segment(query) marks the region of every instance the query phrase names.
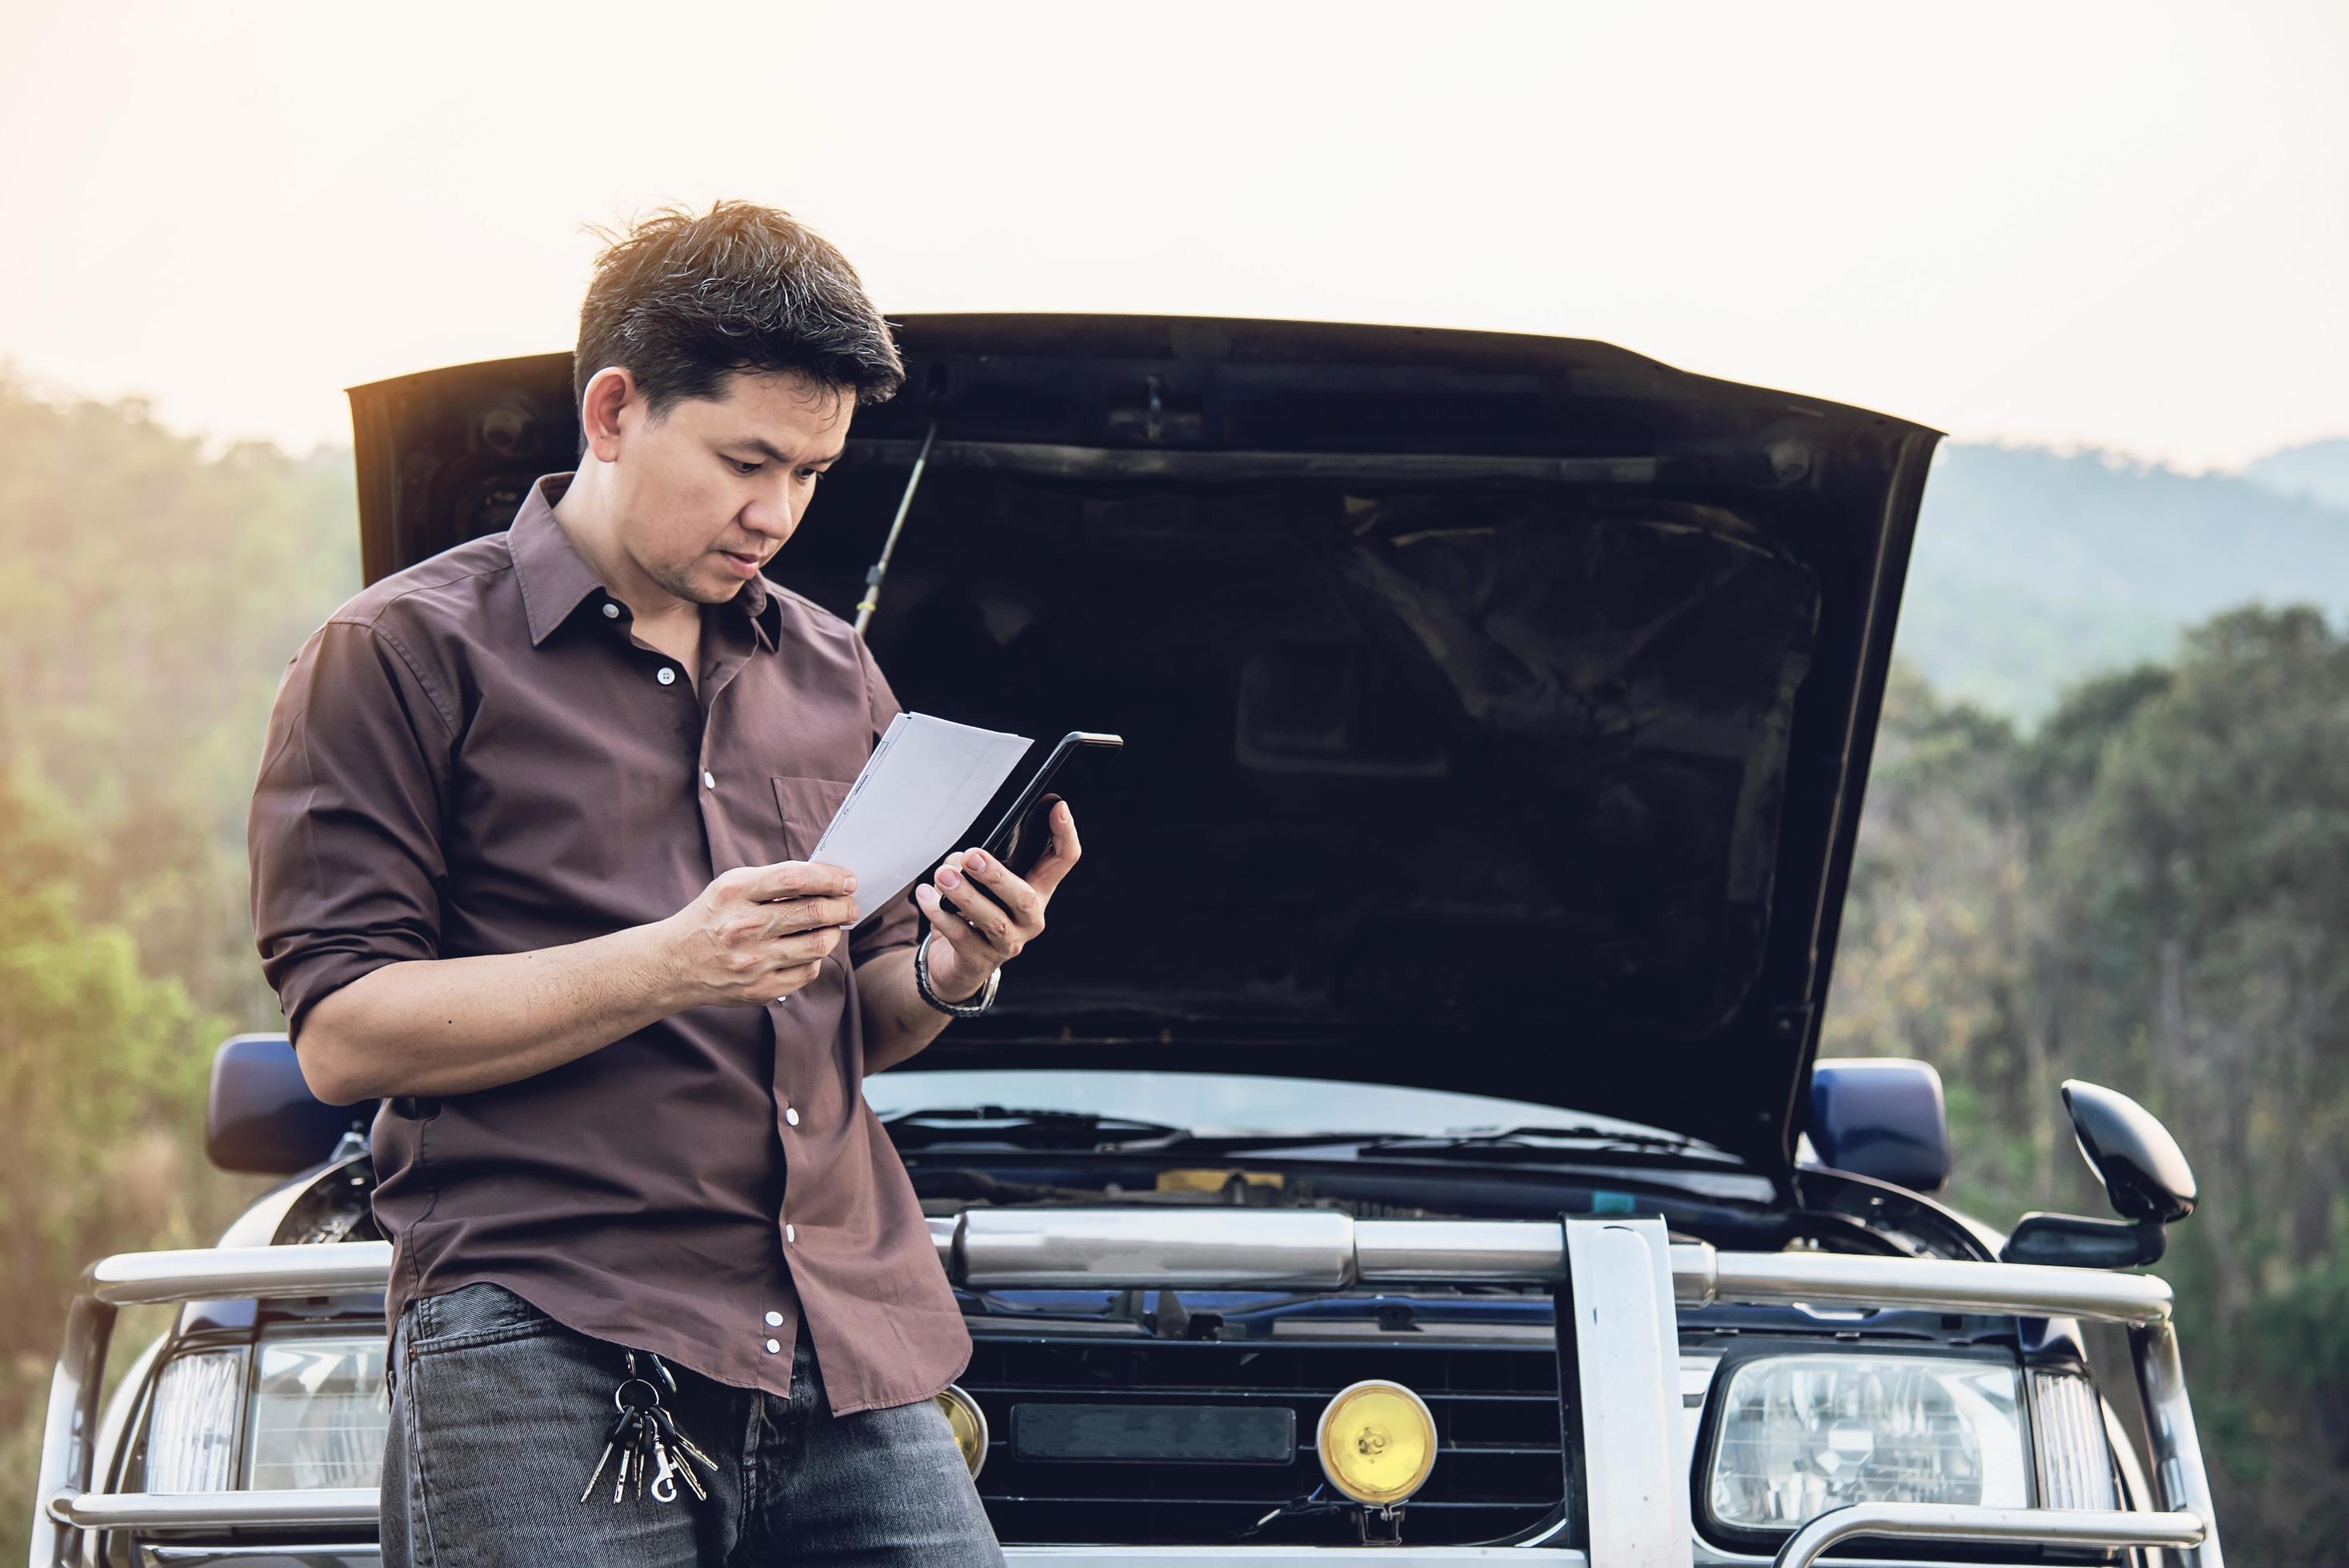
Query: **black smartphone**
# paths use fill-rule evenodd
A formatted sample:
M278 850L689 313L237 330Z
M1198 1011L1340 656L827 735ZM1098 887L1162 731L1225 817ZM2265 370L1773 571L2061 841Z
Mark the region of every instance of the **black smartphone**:
M1065 797L1048 789L1071 763L1083 758L1105 758L1123 747L1122 736L1074 730L1063 736L978 846L981 851L1023 879L1040 859L1050 841L1050 812ZM957 913L951 900L942 899L943 908ZM984 892L983 885L974 881L968 884Z

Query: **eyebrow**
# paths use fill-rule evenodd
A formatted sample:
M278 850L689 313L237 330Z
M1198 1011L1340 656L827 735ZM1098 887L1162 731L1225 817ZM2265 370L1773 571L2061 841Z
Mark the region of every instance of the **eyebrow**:
M755 450L771 460L787 463L792 459L761 438L749 437L731 440L721 441L719 445L744 448ZM808 467L832 463L843 454L844 447L824 456L809 459Z

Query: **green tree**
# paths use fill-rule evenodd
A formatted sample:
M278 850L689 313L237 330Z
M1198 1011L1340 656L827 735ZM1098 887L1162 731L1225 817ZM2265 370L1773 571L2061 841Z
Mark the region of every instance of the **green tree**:
M0 1518L0 1555L22 1556L41 1415L67 1305L87 1264L111 1252L209 1243L261 1184L213 1171L202 1158L202 1114L212 1047L233 1027L271 1027L275 1003L259 981L244 906L243 814L267 706L285 659L357 580L347 453L295 460L263 446L238 447L214 459L154 423L140 405L43 401L0 375L0 1492L15 1501Z
M141 403L46 402L0 376L0 757L67 801L88 851L87 873L74 882L80 913L129 929L152 968L178 975L203 1006L259 1022L274 1011L252 960L244 913L243 810L277 675L308 633L358 584L352 469L346 451L294 459L263 444L243 444L208 460L198 443L156 424Z
M2142 666L2082 682L2029 738L1899 673L1889 694L1846 914L1826 1040L1828 1050L1918 1056L1943 1070L1958 1156L1953 1199L2001 1223L2025 1208L2101 1209L2060 1118L2055 1082L2075 1076L2120 1087L2163 1117L2195 1160L2204 1200L2161 1268L2178 1290L2188 1359L2230 1544L2250 1562L2313 1563L2349 1560L2349 1215L2340 1192L2349 1157L2349 647L2313 609L2230 611L2189 632L2174 666Z
M0 1522L0 1551L22 1555L38 1430L66 1309L87 1262L110 1252L210 1243L223 1214L249 1197L253 1183L224 1177L203 1163L202 1120L210 1051L227 1026L193 1005L181 983L143 974L133 940L121 927L83 920L74 875L84 857L72 829L18 779L0 773L0 1146L9 1150L0 1188L0 1453L14 1505Z
M2077 813L2061 830L2055 892L2069 942L2063 997L2094 1060L2166 1118L2196 1161L2207 1192L2201 1212L2178 1233L2168 1271L2191 1313L2219 1441L2238 1509L2272 1532L2271 1560L2349 1558L2349 1393L2339 1370L2349 1358L2349 1295L2344 1288L2342 1176L2349 1168L2349 647L2315 610L2233 611L2191 631L2173 678L2115 731Z

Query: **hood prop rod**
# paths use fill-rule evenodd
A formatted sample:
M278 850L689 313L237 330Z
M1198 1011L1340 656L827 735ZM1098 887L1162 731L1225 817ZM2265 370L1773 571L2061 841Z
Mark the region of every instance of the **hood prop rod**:
M937 428L937 418L932 418L878 559L865 573L865 593L856 607L854 634L863 637L878 601L879 593L899 536L924 473Z

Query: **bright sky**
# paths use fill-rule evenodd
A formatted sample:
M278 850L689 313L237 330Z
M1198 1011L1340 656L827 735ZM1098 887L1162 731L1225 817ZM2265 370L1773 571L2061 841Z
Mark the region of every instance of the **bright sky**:
M2098 445L2199 469L2349 429L2349 5L2296 4L824 4L332 5L0 2L0 360L57 389L148 396L175 427L306 446L349 436L344 386L443 364L568 347L594 241L581 230L658 202L739 196L782 205L839 242L888 314L954 309L1112 310L1393 321L1595 336L1688 368L1873 406L1977 438Z

